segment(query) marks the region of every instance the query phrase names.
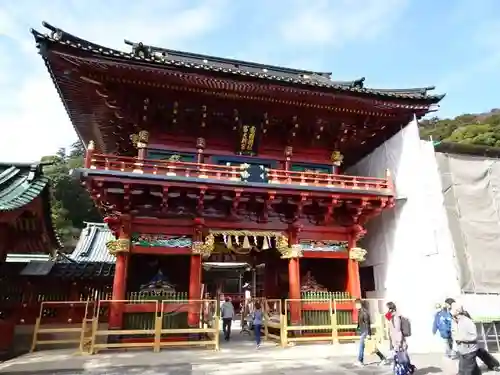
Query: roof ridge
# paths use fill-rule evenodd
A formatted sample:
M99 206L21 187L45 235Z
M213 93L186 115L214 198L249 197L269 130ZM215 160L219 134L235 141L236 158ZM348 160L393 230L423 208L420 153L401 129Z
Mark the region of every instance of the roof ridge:
M252 61L229 58L190 52L176 50L144 44L143 42L132 42L124 39L125 44L129 45L135 48L140 46L148 49L152 52L158 52L183 58L207 59L209 61L239 65L244 65L262 69L269 68L273 70L281 71L289 73L302 74L308 74L312 75L315 74L324 77L331 78L332 72L322 72L318 71L284 67L284 66L260 63Z

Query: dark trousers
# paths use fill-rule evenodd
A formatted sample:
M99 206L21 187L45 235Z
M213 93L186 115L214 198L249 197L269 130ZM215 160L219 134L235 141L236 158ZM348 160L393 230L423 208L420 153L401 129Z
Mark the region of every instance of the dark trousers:
M225 339L228 340L229 340L231 332L232 318L222 318L223 322L222 327Z
M473 353L463 354L459 354L459 368L458 375L480 375L481 371L478 365L477 364L476 358L477 354L476 352L471 352Z
M375 349L375 353L374 354L378 356L381 361L386 361L387 359L384 355L379 349Z
M500 367L500 364L498 360L490 354L487 350L483 348L479 348L477 351L477 356L487 367L490 370Z

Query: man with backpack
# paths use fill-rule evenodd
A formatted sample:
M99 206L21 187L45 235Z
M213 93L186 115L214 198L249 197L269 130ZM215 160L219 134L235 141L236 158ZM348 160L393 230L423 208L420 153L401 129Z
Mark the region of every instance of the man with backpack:
M443 340L445 349L445 354L448 358L453 359L457 358L456 354L453 349L452 328L452 315L450 311L451 306L452 302L447 299L444 304L440 310L435 313L432 331L434 335L438 332Z

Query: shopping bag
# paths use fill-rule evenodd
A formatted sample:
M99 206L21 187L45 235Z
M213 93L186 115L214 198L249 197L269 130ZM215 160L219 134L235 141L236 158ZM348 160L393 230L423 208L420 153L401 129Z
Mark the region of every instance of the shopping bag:
M370 355L375 353L377 349L377 342L375 338L373 337L367 337L365 340L365 353L366 355Z

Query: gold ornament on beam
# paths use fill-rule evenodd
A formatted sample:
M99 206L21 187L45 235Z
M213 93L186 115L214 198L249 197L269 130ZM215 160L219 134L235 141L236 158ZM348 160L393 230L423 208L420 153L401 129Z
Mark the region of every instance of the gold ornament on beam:
M356 247L349 249L349 259L354 260L358 262L362 262L365 261L367 252L365 249L357 247Z
M135 148L146 148L149 140L149 132L145 130L142 130L135 134L130 135L130 139Z
M295 244L290 247L280 250L281 256L282 259L286 259L302 257L303 253L301 244Z
M332 152L330 159L332 163L336 166L340 166L343 162L344 157L342 153L339 153L341 152L336 150Z
M126 253L130 252L130 240L125 238L120 238L120 239L108 241L106 244L109 254L116 256L119 253Z
M215 246L215 238L213 234L208 234L205 239L204 241L197 241L193 242L192 247L192 253L195 254L200 255L204 257L209 257L214 250Z

